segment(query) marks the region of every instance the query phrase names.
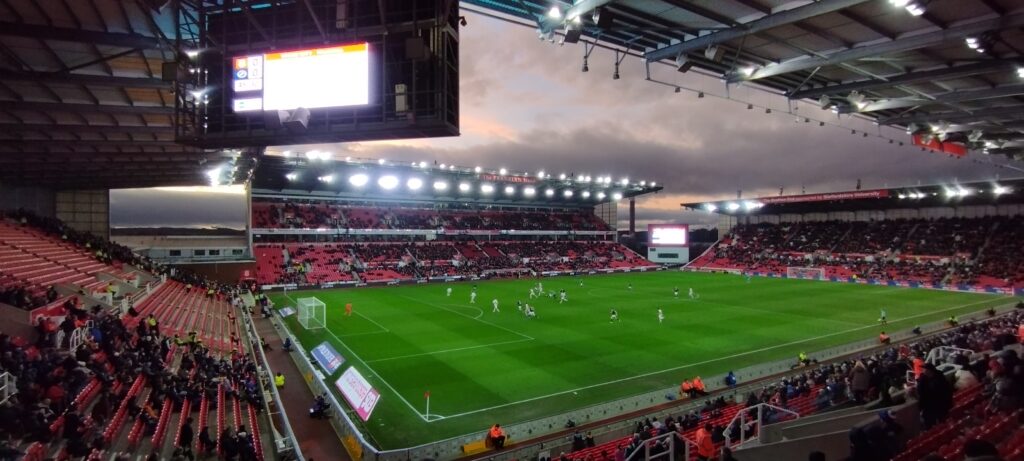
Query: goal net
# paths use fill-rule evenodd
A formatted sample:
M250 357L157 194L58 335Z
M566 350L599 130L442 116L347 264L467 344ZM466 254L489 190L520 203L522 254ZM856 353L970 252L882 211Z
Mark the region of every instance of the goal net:
M787 267L787 277L790 278L806 279L821 280L825 278L825 271L823 268L807 267Z
M307 298L301 298L297 299L297 318L300 324L308 330L326 328L326 305L321 301L313 296Z

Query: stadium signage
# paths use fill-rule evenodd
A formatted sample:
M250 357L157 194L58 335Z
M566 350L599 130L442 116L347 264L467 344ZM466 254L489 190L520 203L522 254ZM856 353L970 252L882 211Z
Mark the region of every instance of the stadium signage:
M325 341L313 349L311 353L313 357L322 368L330 375L334 373L344 363L345 359L334 349L332 345Z
M889 197L889 189L880 189L878 190L870 190L832 193L812 194L776 197L767 197L756 199L765 204L775 204L826 201L843 200L870 199L877 199Z
M380 395L354 367L349 367L336 382L335 385L342 395L363 421L367 421L380 398Z
M505 182L525 184L532 184L538 181L534 178L519 176L498 175L490 174L482 174L478 177L482 180L498 182Z

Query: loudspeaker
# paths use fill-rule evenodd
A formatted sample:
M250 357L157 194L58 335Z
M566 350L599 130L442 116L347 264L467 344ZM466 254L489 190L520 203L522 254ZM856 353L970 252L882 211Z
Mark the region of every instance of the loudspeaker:
M716 62L721 62L725 52L724 48L716 46L709 46L705 51L705 57L710 60Z
M565 30L564 43L570 43L570 44L579 42L581 35L581 31L575 28Z
M310 113L308 109L300 107L294 110L289 118L283 122L285 128L292 132L304 132L308 125Z
M676 68L678 72L684 73L688 71L693 66L693 62L688 59L685 55L681 54L676 57L675 62Z
M263 111L265 129L270 130L278 130L283 128L283 124L289 117L288 111L278 110L271 111Z
M170 61L161 63L161 77L162 81L167 82L183 81L187 79L187 76L185 70L179 66L177 62Z
M598 28L607 29L611 27L614 19L612 13L602 8L595 11L592 18Z

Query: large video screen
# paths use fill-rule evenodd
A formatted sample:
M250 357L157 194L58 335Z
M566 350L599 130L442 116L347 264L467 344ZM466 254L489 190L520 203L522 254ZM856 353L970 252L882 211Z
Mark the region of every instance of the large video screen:
M675 246L684 247L688 246L688 225L664 225L652 224L648 226L648 246Z
M232 61L233 111L238 112L273 110L291 110L301 107L306 109L362 105L369 104L369 43L360 43L348 45L235 57Z

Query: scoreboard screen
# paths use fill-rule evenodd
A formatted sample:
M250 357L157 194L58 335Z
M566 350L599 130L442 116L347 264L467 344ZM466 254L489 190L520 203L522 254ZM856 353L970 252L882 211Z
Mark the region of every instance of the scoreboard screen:
M243 56L232 58L232 107L235 113L270 110L291 110L301 107L307 109L364 105L369 104L369 43L354 44L321 48Z
M688 246L688 225L664 225L652 224L648 226L648 246L669 246L684 247Z

